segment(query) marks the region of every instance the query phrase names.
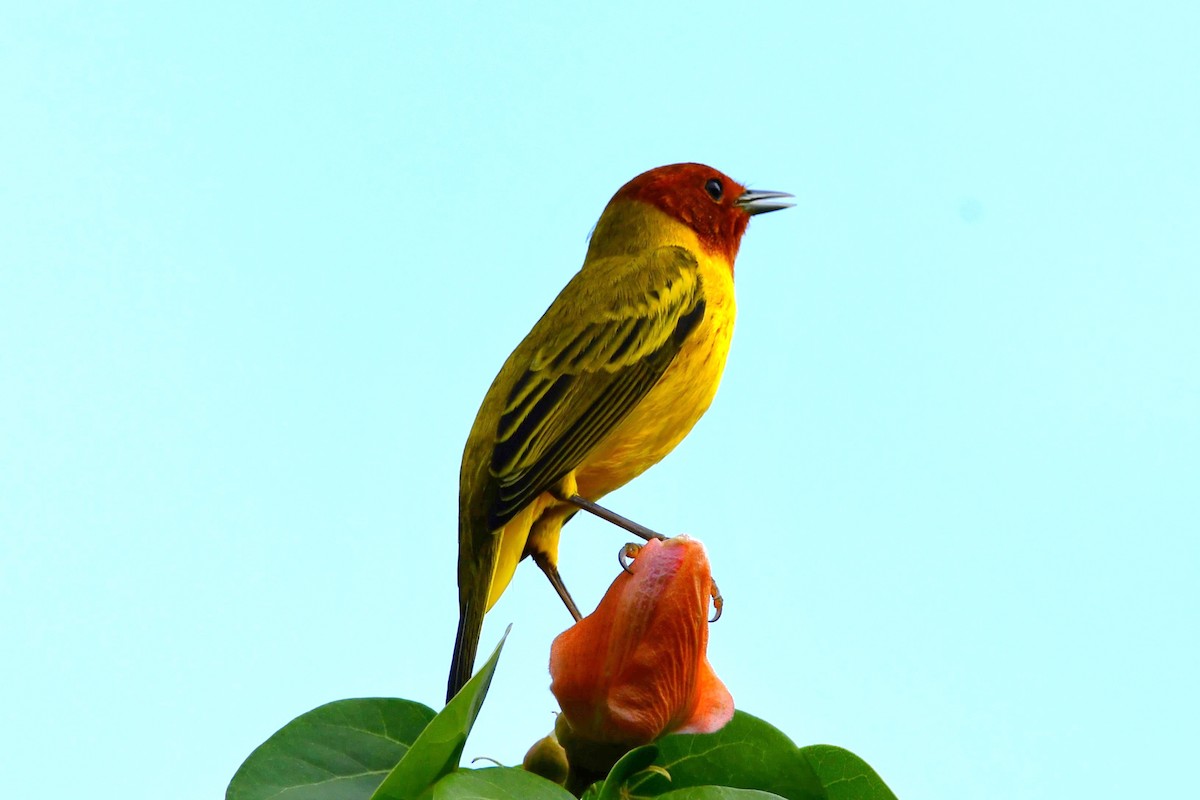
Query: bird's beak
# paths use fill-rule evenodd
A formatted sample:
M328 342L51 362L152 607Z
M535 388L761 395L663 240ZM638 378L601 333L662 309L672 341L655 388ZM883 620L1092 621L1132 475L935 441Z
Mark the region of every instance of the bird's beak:
M796 204L786 201L794 196L785 192L761 190L746 190L735 200L735 205L743 209L750 215L755 215L792 207Z

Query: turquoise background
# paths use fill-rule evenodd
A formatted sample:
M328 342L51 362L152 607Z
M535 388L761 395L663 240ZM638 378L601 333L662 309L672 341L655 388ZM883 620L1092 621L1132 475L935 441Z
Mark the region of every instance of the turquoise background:
M508 353L581 263L589 230L613 191L638 172L671 161L702 160L757 188L793 191L798 208L754 219L737 264L740 317L725 380L712 410L673 456L608 501L643 524L703 539L727 602L709 656L741 708L772 721L800 743L842 744L873 764L901 798L1156 796L1177 794L1197 750L1200 445L1200 14L1191 3L927 3L904 4L361 4L13 4L0 11L0 725L0 794L6 797L218 798L243 757L287 720L326 701L350 696L401 695L439 707L454 634L457 474L462 445L484 390ZM570 620L537 570L525 564L484 628L484 653L515 623L487 705L465 754L513 763L552 725L548 645ZM616 573L621 532L588 518L566 528L562 572L583 606L594 606Z

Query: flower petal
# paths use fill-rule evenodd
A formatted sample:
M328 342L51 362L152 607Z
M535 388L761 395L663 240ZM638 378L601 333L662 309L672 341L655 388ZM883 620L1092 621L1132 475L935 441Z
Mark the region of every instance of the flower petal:
M695 704L689 717L677 728L672 732L681 733L712 733L719 730L733 718L735 708L733 698L723 683L716 675L706 658L698 673Z

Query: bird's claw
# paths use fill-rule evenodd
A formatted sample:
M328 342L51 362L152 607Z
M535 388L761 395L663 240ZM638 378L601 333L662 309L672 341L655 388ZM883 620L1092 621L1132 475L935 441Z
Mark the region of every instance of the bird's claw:
M629 559L636 559L643 546L633 543L628 543L622 547L618 554L618 560L623 570L632 575L632 570L629 564Z
M714 608L714 616L709 620L710 624L719 620L722 614L724 602L719 590L715 581L711 581L710 595L712 599Z

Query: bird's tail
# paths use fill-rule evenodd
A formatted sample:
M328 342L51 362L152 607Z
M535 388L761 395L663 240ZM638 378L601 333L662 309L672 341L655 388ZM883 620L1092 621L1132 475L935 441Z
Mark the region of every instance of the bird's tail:
M447 689L447 704L472 677L484 618L487 608L499 537L490 535L477 536L469 518L460 517L460 543L458 573L459 595L459 622Z
M456 640L448 681L446 701L448 703L470 679L473 673L475 660L483 622L486 596L481 598L467 597L468 590L460 587L460 614Z

